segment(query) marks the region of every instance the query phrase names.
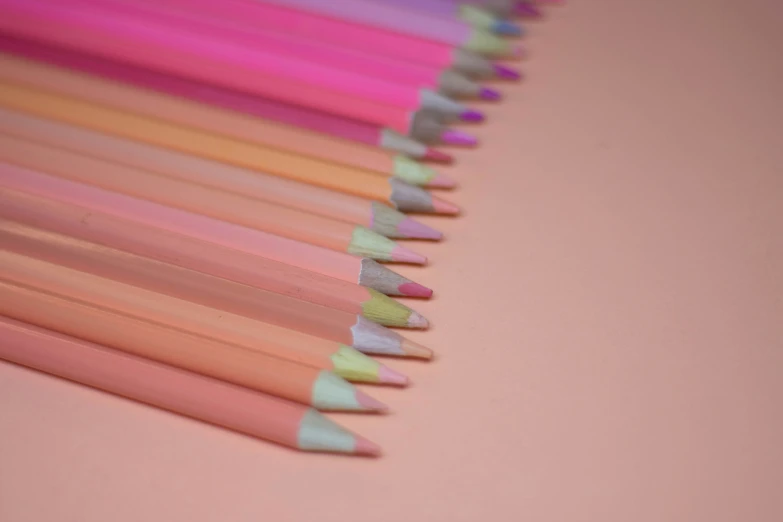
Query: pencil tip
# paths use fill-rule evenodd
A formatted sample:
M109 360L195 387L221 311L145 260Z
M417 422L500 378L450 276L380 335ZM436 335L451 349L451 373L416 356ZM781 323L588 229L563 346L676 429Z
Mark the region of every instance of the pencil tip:
M359 390L355 390L355 394L357 402L363 410L378 412L384 412L388 410L388 406L385 404Z
M471 122L480 122L484 121L485 117L483 113L479 111L472 109L468 109L463 111L459 116L462 121Z
M424 329L429 327L429 321L422 315L415 311L411 311L411 313L407 321L407 326L413 328L417 328Z
M405 238L438 240L442 239L443 235L441 232L408 217L397 224L397 233Z
M380 383L387 384L392 384L400 386L407 386L409 382L409 378L405 375L390 368L384 365L380 365L378 375Z
M435 177L429 180L427 184L428 187L437 188L450 189L454 188L458 185L455 180L444 174L438 173Z
M459 214L460 210L458 206L454 204L436 197L432 197L432 203L433 211L438 214L442 214L453 215Z
M478 139L474 136L465 132L455 129L446 129L441 136L441 140L449 145L470 146L474 146L478 144Z
M433 356L433 351L430 349L422 345L409 340L410 339L404 339L400 346L407 356L430 360Z
M501 93L497 90L486 87L482 87L479 92L479 97L483 100L492 101L496 101L501 99Z
M494 33L506 36L520 36L524 33L524 29L519 25L509 21L505 20L499 20L493 24L491 29Z
M428 298L432 296L433 292L432 290L424 286L414 282L407 282L399 285L398 289L401 294L405 296L414 297L421 297Z
M499 64L493 64L493 66L496 76L502 79L509 80L520 80L522 76L520 72L512 68Z
M422 159L432 161L443 163L449 163L453 162L453 156L451 155L433 148L427 148L427 149Z
M539 17L542 13L540 9L532 3L526 1L517 3L515 7L515 12L518 16L527 17Z
M381 448L376 444L358 435L354 435L355 440L354 453L360 455L371 456L375 457L380 456L381 452Z
M427 258L420 254L397 244L391 252L391 257L392 261L399 262L416 264L420 264L422 265L427 263Z

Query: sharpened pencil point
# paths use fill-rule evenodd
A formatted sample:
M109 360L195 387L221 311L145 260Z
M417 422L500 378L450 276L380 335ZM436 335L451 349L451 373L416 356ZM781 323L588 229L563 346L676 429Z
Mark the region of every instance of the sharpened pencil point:
M501 93L497 90L485 87L482 87L479 92L479 97L483 100L492 101L496 101L501 99Z
M509 80L520 80L522 76L520 72L512 68L503 65L497 64L493 64L493 66L496 76L502 79Z
M432 290L424 286L414 282L410 282L399 285L398 289L401 294L405 296L414 297L421 297L428 298L432 296L433 292Z
M381 448L376 444L364 438L354 434L355 440L354 453L360 455L371 456L376 457L381 455Z
M398 245L391 251L391 257L393 261L398 262L417 264L427 264L427 257L417 253L404 247Z
M467 109L460 114L459 117L462 121L471 122L480 122L484 121L485 117L483 113L479 111L472 109Z
M531 2L526 1L517 3L515 7L515 12L518 16L527 17L540 17L542 14L541 10Z
M359 390L356 390L355 394L357 402L364 409L370 411L380 412L384 412L388 410L388 406L385 404L370 396Z
M444 200L432 196L432 203L433 211L438 214L454 215L459 214L460 208L454 204Z
M494 33L506 36L521 36L524 32L524 28L512 22L505 20L499 20L492 25L491 29Z
M447 129L442 133L441 138L442 141L450 145L469 146L474 146L478 144L478 139L472 135L456 129Z
M422 159L429 161L433 161L443 163L450 163L454 160L453 156L444 152L432 148L428 148L425 153Z
M407 326L414 328L425 329L429 327L429 321L423 316L416 311L412 311L409 317L407 322Z
M435 188L451 189L456 187L457 185L456 181L448 176L439 172L434 178L430 179L426 186L428 187Z
M397 225L397 230L401 236L414 239L423 239L438 240L442 239L443 235L440 231L434 229L424 224L410 218L406 218Z
M390 368L382 364L379 369L379 382L385 384L392 384L400 386L407 386L409 382L409 378L405 375Z
M412 357L424 359L432 359L433 355L433 351L430 349L420 344L414 342L408 339L404 339L401 345L402 350L404 351L407 356Z

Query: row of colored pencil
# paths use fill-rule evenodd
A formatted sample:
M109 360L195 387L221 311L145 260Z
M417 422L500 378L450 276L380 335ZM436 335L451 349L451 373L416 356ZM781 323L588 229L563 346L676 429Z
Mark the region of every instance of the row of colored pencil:
M317 411L384 411L386 406L357 388L354 382L406 386L408 378L372 356L432 358L432 350L403 337L395 328L427 328L427 320L394 296L429 297L433 291L391 270L381 262L426 264L426 257L397 243L398 239L440 240L442 234L407 213L458 214L459 208L429 190L454 188L456 182L430 165L453 159L437 145L473 146L478 141L453 123L482 121L485 114L465 104L471 100L498 100L502 95L486 81L520 79L519 71L497 61L522 57L520 19L540 17L541 2L510 0L126 0L0 0L0 358L5 360L259 438L304 450L377 455L377 445L342 428Z

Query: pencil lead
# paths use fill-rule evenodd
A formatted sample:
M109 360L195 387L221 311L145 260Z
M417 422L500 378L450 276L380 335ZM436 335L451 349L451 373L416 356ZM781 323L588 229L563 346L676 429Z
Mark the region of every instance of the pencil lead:
M380 401L374 398L359 390L356 390L355 393L356 400L363 410L375 412L384 412L389 410L388 406Z
M460 213L460 208L456 205L440 198L432 197L432 203L433 211L438 214L452 215L456 215Z
M429 188L452 189L457 186L457 182L452 178L442 173L436 173L435 177L429 180L429 182L425 185Z
M412 297L419 297L428 298L432 296L433 292L432 290L424 286L414 282L409 282L399 286L399 289L402 295Z
M407 326L414 328L421 329L425 329L429 327L429 322L424 316L413 310L407 322Z
M415 239L440 240L444 236L441 232L411 218L408 217L397 224L397 230L400 237Z
M354 434L355 443L354 446L354 453L358 455L377 457L381 455L381 448L376 444L360 436Z
M361 260L362 267L359 276L359 284L378 291L388 295L412 295L410 288L405 286L412 284L429 293L426 296L432 295L432 290L417 284L405 277L370 259L365 258ZM367 308L363 304L364 315L369 318L373 318L367 313ZM419 295L422 295L421 290L419 290Z
M501 99L501 93L497 90L486 87L482 87L479 92L479 97L483 100L492 101L496 101Z
M522 76L520 72L512 68L499 64L493 64L493 68L497 77L507 80L520 80Z
M499 20L492 24L491 30L495 33L506 36L520 36L524 34L524 28L519 25L509 21L505 20Z
M472 109L467 109L459 114L459 118L463 121L475 123L484 121L485 117L483 113L479 111Z
M433 351L430 349L420 344L414 342L408 339L404 339L402 343L402 348L406 355L412 357L423 359L432 359L433 355Z
M514 10L516 15L523 17L539 17L542 15L542 11L534 4L528 1L518 2L515 6Z
M396 262L416 264L423 265L427 263L427 257L406 248L398 245L391 251L391 260Z
M444 152L438 150L430 147L428 147L422 159L432 161L443 163L449 163L453 162L453 156Z
M478 139L474 136L468 133L455 129L445 129L441 135L441 140L448 145L469 146L474 146L478 144Z
M379 373L379 383L398 385L396 386L407 386L409 383L409 378L405 375L390 368L384 365L381 365Z

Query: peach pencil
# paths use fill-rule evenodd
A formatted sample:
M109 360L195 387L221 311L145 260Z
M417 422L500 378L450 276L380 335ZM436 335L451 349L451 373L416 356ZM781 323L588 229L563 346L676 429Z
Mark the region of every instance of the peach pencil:
M407 378L350 347L306 334L264 323L216 309L73 269L7 250L0 250L1 279L9 283L135 318L160 324L200 336L299 364L331 371L342 377L363 382L378 382L394 384L407 384ZM9 300L4 312L11 316L17 304Z
M99 306L94 306L0 279L0 293L3 297L0 309L6 316L124 351L136 355L263 392L324 410L359 411L380 411L386 408L343 379L328 371L267 355L237 346L209 339L107 310Z
M6 82L0 82L0 106L34 115L91 129L97 131L176 150L182 152L303 182L387 203L395 202L401 210L413 212L431 212L455 215L460 210L455 205L433 196L426 191L393 178L388 178L334 164L326 164L311 158L217 135L99 106L80 100Z
M387 326L426 326L427 322L420 314L384 294L418 297L429 297L433 291L380 266L372 260L365 259L358 281L352 283L233 249L102 212L10 189L0 184L0 217L179 266L288 296L362 316ZM0 173L15 167L0 164Z
M364 227L308 213L241 195L187 182L40 144L0 133L0 160L62 178L164 205L246 227L249 231L254 230L342 252L384 261L423 263L425 258Z
M381 203L270 175L204 159L161 148L110 136L78 127L59 123L0 108L0 131L6 134L109 161L195 183L205 186L270 202L314 214L364 226L387 237L396 238L441 239L441 233Z
M10 221L0 220L0 243L8 250L120 282L143 288L257 320L309 334L353 347L365 353L428 358L432 356L431 350L404 338L397 333L357 315L299 300L205 274Z
M145 404L254 437L304 451L319 451L366 455L378 455L380 449L374 444L340 427L314 409L245 388L121 352L96 344L0 316L0 359L23 366Z
M23 168L6 163L0 163L0 186L76 205L185 235L294 266L351 282L359 282L363 270L371 269L389 273L385 280L394 279L394 272L375 264L368 264L361 258L288 239L149 202Z
M46 55L55 65L44 64L0 52L0 78L10 82L56 93L112 108L226 136L249 143L254 143L311 157L318 160L340 164L386 177L393 176L414 185L447 188L455 187L455 183L452 179L404 155L394 155L377 148L356 144L309 131L187 100L178 96L160 93L64 68L70 66L69 60L60 59L57 53Z

